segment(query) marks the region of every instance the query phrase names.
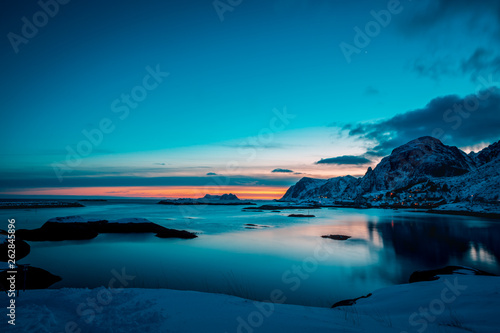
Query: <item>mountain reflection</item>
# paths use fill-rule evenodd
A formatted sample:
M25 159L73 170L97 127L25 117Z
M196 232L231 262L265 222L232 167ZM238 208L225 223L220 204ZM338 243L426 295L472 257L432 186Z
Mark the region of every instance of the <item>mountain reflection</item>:
M487 270L493 273L500 274L498 263L500 259L500 244L497 240L500 235L500 224L488 221L471 225L470 221L466 221L461 219L451 220L447 217L429 215L425 220L420 216L405 216L383 219L377 222L368 221L367 226L370 233L378 232L383 241L385 249L392 248L398 259L405 259L410 261L412 266L416 265L422 269L431 268L453 264L471 265L477 268Z

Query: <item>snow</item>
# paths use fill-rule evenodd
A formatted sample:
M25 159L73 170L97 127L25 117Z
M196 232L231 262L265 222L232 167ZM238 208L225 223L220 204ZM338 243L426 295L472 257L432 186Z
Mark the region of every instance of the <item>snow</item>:
M315 200L322 204L328 204L328 200L342 205L345 199L357 199L358 203L374 206L386 206L395 205L409 207L429 208L437 206L445 202L449 203L456 202L480 204L474 207L468 207L461 209L445 209L450 210L488 213L500 211L500 141L484 149L478 154L469 156L457 148L444 145L437 139L430 137L423 137L412 141L393 150L390 155L382 159L374 169L369 168L365 175L360 179L347 176L334 178L327 180L321 179L303 178L288 189L282 200L304 202L308 200ZM386 196L386 192L394 192L394 195Z
M118 289L110 290L103 287L91 290L85 289L36 290L24 292L16 300L17 330L28 332L65 332L65 325L74 325L83 332L233 332L241 333L280 332L292 333L297 332L416 332L425 327L425 332L498 332L500 321L498 310L500 306L500 277L459 275L455 276L442 276L439 280L394 286L374 291L372 296L358 300L354 306L338 307L333 309L257 302L226 295L161 289ZM6 324L3 320L0 324L0 332ZM78 317L77 308L83 316ZM89 304L89 300L97 303ZM74 327L73 332L79 331Z
M485 203L463 202L453 203L442 205L433 209L439 211L459 211L463 212L482 213L493 213L500 214L500 205L490 204Z
M58 217L49 219L48 222L69 223L84 223L91 222L102 221L102 219L87 219L80 216L68 216L66 217ZM108 220L108 223L152 223L152 222L144 218L122 218L120 219L112 220Z

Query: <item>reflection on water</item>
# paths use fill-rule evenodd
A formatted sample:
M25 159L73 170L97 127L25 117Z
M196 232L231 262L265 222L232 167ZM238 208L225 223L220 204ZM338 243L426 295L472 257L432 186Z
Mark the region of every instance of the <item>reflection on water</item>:
M413 271L453 264L465 265L500 274L500 225L498 221L468 217L437 215L413 212L387 210L323 209L314 211L315 219L293 219L282 213L255 213L241 212L241 207L215 207L197 212L192 210L188 218L174 208L147 204L113 206L109 204L81 209L75 214L113 218L128 216L145 217L168 227L182 226L202 233L199 238L191 240L160 239L148 234L119 235L103 234L92 240L64 242L31 242L32 253L22 261L47 270L64 278L53 288L107 286L114 276L111 270L122 271L135 277L127 287L165 288L225 293L253 299L266 300L275 288L283 291L287 303L322 306L330 306L338 300L364 295L376 289L398 283L405 283ZM325 234L345 234L353 237L345 241L320 238ZM34 214L21 213L27 224L41 224ZM271 226L263 229L244 229L246 223Z

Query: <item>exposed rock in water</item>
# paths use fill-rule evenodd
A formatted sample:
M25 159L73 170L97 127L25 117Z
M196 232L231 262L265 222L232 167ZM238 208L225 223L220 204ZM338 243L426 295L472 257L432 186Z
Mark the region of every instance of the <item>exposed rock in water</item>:
M355 304L357 300L370 297L372 294L370 293L365 296L361 296L357 298L344 300L337 302L334 304L333 304L331 308L334 308L342 306L351 306Z
M291 214L287 216L290 217L299 217L303 218L301 217L306 218L315 217L315 215L303 214Z
M17 231L16 236L20 239L31 241L51 241L74 240L85 240L94 238L101 233L155 233L158 238L178 238L189 239L198 237L195 234L187 231L171 229L161 226L146 219L138 219L102 220L86 220L76 215L71 217L57 218L51 219L40 228L31 230L21 229Z
M327 238L337 240L346 240L350 238L351 238L351 236L341 235L324 235L320 237L325 238Z
M30 245L24 241L19 239L15 239L15 260L19 260L27 256L30 252ZM8 254L9 247L8 249L9 242L2 243L0 237L0 261L5 262L9 261Z
M322 208L318 205L314 204L315 205L265 205L254 207L246 207L242 209L249 210L269 210L274 211L277 209L285 210L292 209L318 209Z
M29 230L25 229L21 229L17 230L16 235L18 238L29 241L52 241L75 240L85 240L95 238L99 233L87 223L82 223L78 222L72 223L46 222L41 228Z
M433 281L439 279L439 275L474 275L497 276L491 273L480 270L473 268L462 266L447 266L438 269L428 270L416 271L412 273L409 279L409 283L419 282L426 281Z
M60 281L63 279L61 277L54 275L47 271L43 269L35 267L26 266L26 282L25 279L25 273L21 264L16 270L17 272L15 275L16 287L18 290L29 289L44 289L48 288L55 283ZM6 283L7 279L11 274L4 271L0 273L0 283L2 284ZM8 290L8 287L3 289Z
M159 231L156 235L156 237L163 238L174 238L189 239L193 239L198 237L197 235L191 232L184 230L178 230L174 229L164 228L163 230Z

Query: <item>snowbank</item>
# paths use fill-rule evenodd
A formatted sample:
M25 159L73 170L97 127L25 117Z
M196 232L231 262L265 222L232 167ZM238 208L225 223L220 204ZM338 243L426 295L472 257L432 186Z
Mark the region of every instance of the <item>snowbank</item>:
M17 316L16 329L25 332L63 332L69 327L70 331L93 332L235 332L239 333L268 332L399 332L462 332L466 331L485 332L498 332L500 321L498 314L500 307L500 277L459 275L455 276L443 276L439 280L394 286L375 291L372 296L360 300L354 305L332 309L256 302L231 296L187 291L143 289L77 289L39 290L22 293L17 300ZM0 332L6 324L3 320L0 324Z

